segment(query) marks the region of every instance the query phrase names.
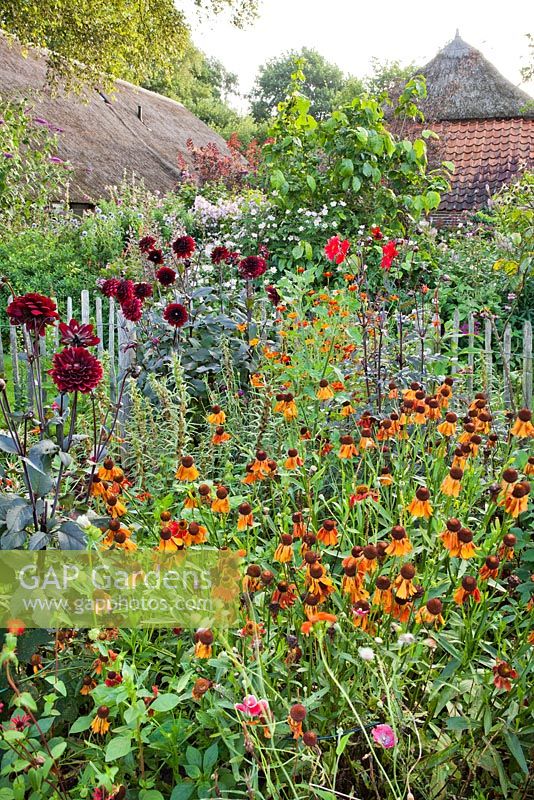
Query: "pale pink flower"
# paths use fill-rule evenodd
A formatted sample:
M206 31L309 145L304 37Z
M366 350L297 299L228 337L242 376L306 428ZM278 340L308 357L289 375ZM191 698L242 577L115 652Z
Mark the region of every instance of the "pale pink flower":
M269 714L269 705L267 700L263 699L258 699L253 695L248 695L243 698L243 702L235 704L235 709L251 717L261 717Z
M373 728L371 732L376 743L379 744L386 749L392 749L397 743L397 738L392 728L386 724L379 724Z

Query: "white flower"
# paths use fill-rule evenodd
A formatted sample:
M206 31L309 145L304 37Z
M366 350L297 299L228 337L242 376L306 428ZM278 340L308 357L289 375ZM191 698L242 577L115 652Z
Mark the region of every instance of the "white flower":
M372 648L368 647L358 647L358 653L361 659L368 662L374 661L375 654Z
M413 644L416 640L415 636L411 633L402 633L398 638L398 642L401 646Z
M76 521L79 526L83 528L87 528L91 526L91 522L87 516L85 515L81 515L77 517Z

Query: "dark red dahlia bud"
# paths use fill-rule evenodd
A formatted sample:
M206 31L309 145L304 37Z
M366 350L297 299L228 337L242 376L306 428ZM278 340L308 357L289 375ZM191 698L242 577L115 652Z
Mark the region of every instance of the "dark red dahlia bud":
M298 703L291 706L289 714L292 720L298 723L303 721L306 717L307 713L306 709L303 704Z
M438 598L432 598L426 602L426 607L429 613L435 616L440 615L443 609L443 605L442 601Z
M406 564L401 567L400 573L403 579L408 580L412 580L415 575L415 567L411 564Z
M110 712L108 707L103 705L98 707L97 712L97 716L102 719L106 719L109 715Z
M452 518L448 520L447 519L446 525L447 529L451 532L456 533L460 530L462 526L460 521L456 518Z
M430 493L428 489L425 487L419 487L416 492L416 498L420 501L428 501L430 497Z
M195 639L205 645L211 645L214 640L214 635L212 631L208 629L198 629L195 635Z
M244 516L248 516L252 511L252 508L250 504L246 502L243 502L238 508L238 513Z
M379 576L376 581L376 588L380 591L386 591L391 587L391 583L390 579L386 576Z
M303 737L303 743L308 747L316 747L317 745L318 737L316 732L311 730L304 732Z
M391 532L392 538L398 541L403 540L406 536L406 532L404 526L397 525L392 528Z
M257 578L259 578L261 574L261 568L258 566L260 565L252 564L247 567L246 573L248 577Z
M477 581L475 577L469 576L464 576L461 583L462 587L465 591L470 593L474 591L477 586Z

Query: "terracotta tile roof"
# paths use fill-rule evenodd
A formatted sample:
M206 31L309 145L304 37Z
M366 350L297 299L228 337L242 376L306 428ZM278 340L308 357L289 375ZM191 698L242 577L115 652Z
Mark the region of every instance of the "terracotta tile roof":
M488 198L526 169L534 169L534 119L517 118L513 119L479 119L435 122L428 126L440 136L439 160L453 162L455 166L451 191L443 197L439 210L444 212L476 209L486 204Z

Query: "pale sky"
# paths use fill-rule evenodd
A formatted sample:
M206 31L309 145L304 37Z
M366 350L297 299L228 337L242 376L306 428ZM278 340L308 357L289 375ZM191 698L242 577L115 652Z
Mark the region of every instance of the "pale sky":
M224 16L198 20L190 13L194 43L208 55L214 56L239 77L241 92L246 93L251 89L258 67L267 60L289 50L298 50L303 46L315 49L347 73L362 77L369 72L371 57L424 64L459 31L462 38L480 50L514 84L520 84L520 69L527 64L528 52L526 34L534 31L534 15L532 3L527 0L448 0L443 3L388 0L260 0L259 18L243 31L235 29ZM521 86L534 95L534 85ZM181 1L179 7L187 7L191 0Z

